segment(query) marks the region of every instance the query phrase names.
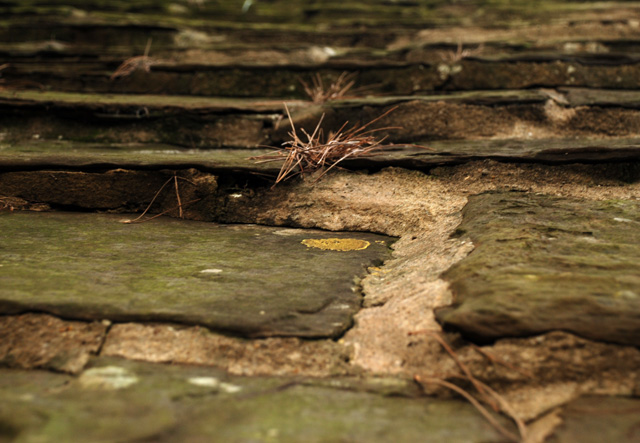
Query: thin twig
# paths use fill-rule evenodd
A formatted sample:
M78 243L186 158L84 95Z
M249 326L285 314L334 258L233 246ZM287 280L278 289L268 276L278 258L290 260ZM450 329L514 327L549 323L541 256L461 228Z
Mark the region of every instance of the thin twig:
M487 420L497 431L514 442L520 442L521 440L519 437L505 428L492 416L490 412L479 403L473 396L463 389L453 384L441 379L433 378L426 378L424 379L417 375L413 377L417 383L422 387L426 383L438 384L456 392L462 396L472 404Z
M513 420L517 427L522 441L526 440L527 433L527 429L525 423L519 418L514 410L508 401L502 396L486 384L478 380L477 380L483 387L500 405L501 410L508 416Z
M442 336L435 331L422 330L408 333L411 335L421 334L421 333L433 336L441 345L451 357L466 377L474 386L480 395L481 394L487 402L495 411L499 411L499 405L488 396L484 390L482 383L474 377L468 367L464 365L457 355Z
M497 412L502 411L513 420L517 427L522 440L525 439L527 431L524 423L517 415L509 403L499 394L487 385L479 380L474 376L466 365L464 365L457 355L442 336L434 331L422 330L408 333L409 335L426 334L433 336L453 359L465 375L457 377L465 380L471 382L482 398L489 405ZM463 391L466 399L472 396L469 393L456 386L460 391L456 390L456 392ZM446 386L444 380L441 384ZM439 379L432 379L435 380L443 381Z
M132 220L124 220L120 222L127 224L138 223L148 221L170 212L176 209L179 209L179 214L180 218L183 218L183 207L202 199L191 200L183 205L180 197L178 185L178 178L196 186L196 183L188 179L175 175L166 181L156 193L149 204L140 216ZM176 196L178 206L177 206L147 219L141 220L150 209L162 191L174 179Z
M170 183L173 178L173 177L166 181L156 193L147 207L140 216L135 219L131 220L126 220L122 222L124 223L135 223L137 222L148 212L155 201L164 188Z
M174 176L175 189L179 210L179 217L184 219L183 214L183 210L180 196L179 192L178 181L177 176Z
M150 221L168 213L169 213L179 208L179 206L175 206L175 207L169 209L148 218L144 220L138 220L141 218L139 217L133 220L125 220L121 222L127 224L141 223L145 222ZM184 204L184 206L188 206L188 205L199 201L202 199L194 199Z
M530 379L534 379L534 375L531 372L527 371L509 363L504 360L497 357L485 351L476 345L474 344L470 344L473 349L490 361L495 364L499 364L507 368L520 373L521 374Z

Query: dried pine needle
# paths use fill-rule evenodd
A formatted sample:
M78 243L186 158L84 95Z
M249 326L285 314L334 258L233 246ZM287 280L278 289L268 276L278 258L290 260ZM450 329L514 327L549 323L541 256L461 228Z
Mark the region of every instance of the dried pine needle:
M348 158L363 157L371 155L372 151L379 149L386 137L378 138L373 135L377 132L401 128L397 127L387 127L372 129L366 129L398 108L392 108L364 125L346 129L348 122L344 123L337 132L329 134L325 139L321 126L324 119L324 113L311 135L302 128L303 139L299 136L288 108L285 103L285 109L291 125L292 129L289 133L291 140L284 143L282 149L278 149L275 153L250 158L261 163L285 160L274 183L277 184L294 176L307 174L318 170L322 171L315 181L323 177L327 172Z

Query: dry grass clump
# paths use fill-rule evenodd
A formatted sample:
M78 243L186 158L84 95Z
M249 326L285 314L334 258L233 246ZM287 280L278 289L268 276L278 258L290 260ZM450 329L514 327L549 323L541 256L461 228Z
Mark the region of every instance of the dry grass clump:
M318 72L312 78L311 83L308 83L301 79L299 80L303 87L305 92L314 103L324 103L333 100L338 100L361 95L374 86L370 86L352 89L355 84L357 73L353 73L343 72L336 80L325 87L321 76ZM346 94L351 93L350 96Z
M275 184L297 175L303 175L320 170L323 172L317 177L316 181L341 162L349 158L370 156L373 150L379 149L386 137L378 138L373 135L377 132L401 128L395 127L386 127L367 130L370 126L394 111L396 107L392 108L373 120L361 126L355 126L350 129L345 129L349 122L345 122L336 132L330 132L325 139L321 125L324 118L324 113L312 134L301 128L305 141L298 134L288 109L285 103L285 109L291 123L292 129L289 133L291 140L282 144L283 148L277 150L276 153L253 157L261 163L284 160L284 163L276 179Z
M464 49L461 41L458 41L456 51L451 51L441 52L440 56L442 60L448 63L456 63L464 59L480 54L484 51L484 45L483 43L478 46L474 49Z
M145 55L131 57L123 62L110 77L110 80L114 80L119 77L126 77L139 70L142 70L149 73L152 65L153 65L159 62L155 59L148 56L150 49L152 40L148 39L144 54Z

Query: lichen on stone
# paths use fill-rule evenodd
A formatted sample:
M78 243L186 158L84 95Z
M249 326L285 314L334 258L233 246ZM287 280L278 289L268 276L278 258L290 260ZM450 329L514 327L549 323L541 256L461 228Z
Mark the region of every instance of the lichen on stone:
M309 248L315 248L324 250L345 251L364 250L371 244L367 241L358 239L352 239L329 238L325 239L305 239L300 242Z

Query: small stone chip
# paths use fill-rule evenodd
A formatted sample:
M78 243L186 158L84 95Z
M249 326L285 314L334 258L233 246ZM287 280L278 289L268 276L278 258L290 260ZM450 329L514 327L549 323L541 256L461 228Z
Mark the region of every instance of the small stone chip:
M82 387L92 389L115 390L126 388L138 382L139 380L136 376L128 371L124 368L116 366L106 366L104 367L92 368L87 370L79 376L79 381Z
M326 238L328 239L305 239L300 242L310 248L315 248L325 250L343 251L364 250L370 245L370 242L363 240L353 239Z

